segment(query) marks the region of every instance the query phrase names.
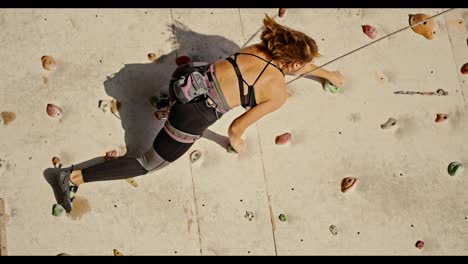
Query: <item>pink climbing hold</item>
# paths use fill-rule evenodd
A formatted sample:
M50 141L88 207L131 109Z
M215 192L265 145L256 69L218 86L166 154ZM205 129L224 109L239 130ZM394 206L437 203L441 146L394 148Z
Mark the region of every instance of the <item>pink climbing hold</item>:
M291 140L292 134L288 132L286 133L285 133L276 137L275 142L275 144L280 145L286 144L287 143Z
M278 15L281 19L282 18L284 17L286 12L286 8L279 8Z
M468 74L468 63L465 63L461 68L461 73L464 75Z
M47 104L47 106L46 110L47 114L51 117L56 118L60 117L62 114L62 109L59 107L53 104Z
M116 150L112 150L107 152L106 152L105 156L105 160L109 160L116 159L118 156L118 151Z
M415 245L418 249L423 249L424 245L424 242L420 240L418 240Z
M184 56L181 56L177 57L176 62L177 65L180 66L186 64L191 64L192 62L190 57L188 56L182 55Z
M368 25L362 25L362 29L364 34L365 34L372 39L374 39L377 35L377 31L374 26Z

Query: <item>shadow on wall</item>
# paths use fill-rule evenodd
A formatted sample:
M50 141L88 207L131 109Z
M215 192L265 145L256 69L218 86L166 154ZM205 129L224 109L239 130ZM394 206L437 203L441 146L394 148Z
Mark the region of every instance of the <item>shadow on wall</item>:
M224 58L235 52L240 50L240 47L232 41L220 36L212 35L205 35L191 31L188 27L181 23L176 21L173 25L168 25L167 29L173 32L174 39L170 39L167 41L173 41L176 49L170 53L161 56L155 61L151 63L141 64L127 64L118 72L109 77L104 83L105 90L107 94L122 103L119 112L121 118L122 126L125 131L125 141L127 148L127 156L132 157L137 156L147 150L152 144L163 123L154 116L155 109L151 104L149 100L151 96L158 95L162 92L168 92L168 86L170 78L173 72L177 67L175 60L177 56L183 55L187 55L191 57L193 61L201 61L211 63Z

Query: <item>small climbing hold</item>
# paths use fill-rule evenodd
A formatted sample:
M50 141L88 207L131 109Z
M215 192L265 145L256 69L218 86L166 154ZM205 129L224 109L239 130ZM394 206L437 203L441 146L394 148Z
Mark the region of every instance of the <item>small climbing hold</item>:
M182 55L184 56L181 56L177 57L176 62L177 65L180 66L186 64L191 64L192 62L190 57L188 56Z
M329 92L333 94L336 94L337 93L339 89L328 80L327 79L323 85L323 90L327 92Z
M52 161L53 166L57 168L57 167L61 167L61 162L59 158L58 157L54 157L53 156Z
M415 248L422 249L423 249L424 245L424 242L420 240L418 240L415 245L417 247Z
M461 68L461 73L464 75L468 74L468 63L465 63Z
M419 13L419 14L412 15L414 14L409 14L409 23L413 31L429 40L432 40L438 29L438 25L436 21L433 19L425 20L427 19L431 16L430 15ZM427 20L424 22L415 26L412 26L422 21Z
M56 216L57 217L61 216L65 213L65 209L62 205L58 204L54 204L52 208L52 215Z
M278 16L281 18L283 18L285 16L286 12L286 8L279 8L278 12Z
M136 188L137 186L138 188L138 184L134 178L129 178L125 180L131 185Z
M118 156L118 151L116 150L112 150L107 152L106 151L104 159L107 161L109 160L116 159Z
M113 252L114 256L124 256L119 250L115 249L113 249Z
M110 100L99 100L98 105L98 107L101 111L105 113L110 112L111 102Z
M392 127L396 125L396 121L397 122L395 118L389 118L385 123L381 124L381 128L383 129L387 129Z
M286 222L287 220L287 216L283 214L280 214L279 216L279 220L283 222Z
M435 122L438 123L445 121L448 117L448 114L439 113L435 115L437 116L436 117Z
M227 147L227 152L230 153L237 153L237 151L229 144Z
M200 160L201 154L201 152L197 150L193 150L195 151L192 151L190 155L190 159L192 163L196 162L199 158Z
M119 111L121 106L120 102L114 99L112 100L111 101L111 108L110 108L112 113L119 118L120 118Z
M54 118L58 118L62 116L62 109L59 107L53 104L47 104L46 111L49 116Z
M56 68L56 63L53 57L52 56L48 56L46 55L41 57L42 65L45 70L55 70Z
M154 62L157 58L156 54L154 53L149 53L148 56L149 61Z
M64 253L60 253L56 256L72 256L70 254Z
M373 39L377 36L377 32L376 28L370 25L362 25L362 27L363 33L372 39Z
M246 218L250 221L253 221L251 220L255 217L254 216L253 212L249 211L246 211L245 218Z
M333 236L334 236L338 235L340 231L337 226L334 225L330 225L329 228L329 230Z
M1 112L0 117L0 124L7 125L14 121L16 118L16 114L13 112Z
M282 145L287 143L290 142L292 135L292 134L288 132L283 134L282 134L276 137L275 140L275 144L278 145Z
M352 187L356 184L357 180L357 178L350 177L346 177L342 179L341 184L341 190L344 194L346 192Z
M463 171L464 167L462 163L454 161L455 162L451 162L448 166L447 171L450 176L455 176L459 174Z

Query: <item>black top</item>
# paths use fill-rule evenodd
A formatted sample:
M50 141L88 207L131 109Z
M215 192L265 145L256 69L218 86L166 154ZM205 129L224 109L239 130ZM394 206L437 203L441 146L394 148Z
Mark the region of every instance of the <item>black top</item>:
M266 69L270 64L274 66L284 75L284 72L277 66L269 61L266 60L254 54L246 53L235 53L231 56L234 56L234 60L230 57L227 58L227 62L228 60L233 66L239 81L240 100L243 108L250 107L256 106L256 102L253 88L256 83L260 77ZM267 63L256 79L252 85L250 85L244 80L237 64L236 61L239 54L247 55L251 55L256 57L266 62L268 62ZM247 96L244 95L244 82L248 87L248 91Z

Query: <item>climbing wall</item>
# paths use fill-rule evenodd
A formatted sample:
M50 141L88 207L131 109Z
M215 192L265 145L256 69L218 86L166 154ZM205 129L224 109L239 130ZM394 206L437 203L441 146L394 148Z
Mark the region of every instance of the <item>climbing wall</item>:
M331 254L466 255L468 251L467 173L462 171L450 176L446 169L452 161L468 164L467 123L468 77L460 70L468 61L467 9L456 9L434 18L438 26L431 41L409 28L355 52L327 66L344 74L347 84L335 94L325 91L321 79L302 78L288 85L291 96L283 107L247 129L245 136L249 151L239 156L225 151L228 125L244 111L239 108L228 113L211 127L212 133L196 143L184 156L165 169L134 179L133 185L124 180L86 184L79 188L73 213L60 217L52 216L53 193L43 177L44 170L52 167L52 157L59 157L64 167L74 164L80 168L103 161L106 152L116 150L117 155L137 156L150 147L163 122L155 116L150 97L166 91L177 56L187 55L196 61L214 62L259 39L258 33L264 14L277 15L279 9L2 9L0 13L0 56L0 112L11 112L0 126L0 195L5 201L8 255L112 255L115 248L124 255L274 255ZM285 16L275 18L278 22L304 32L316 40L322 55L315 63L320 65L409 25L409 14L436 15L446 9L286 9ZM109 101L114 99L122 103L117 113L99 106L99 100ZM291 141L283 145L274 144L276 136L291 132ZM46 108L49 103L61 108L60 116L48 116ZM341 182L346 177L356 179L355 185L343 192ZM407 92L435 92L442 88L446 95L403 94ZM196 150L202 157L192 163L189 155ZM45 64L46 70L40 58L47 55L54 62ZM446 114L447 118L436 122L436 114ZM380 127L392 117L397 123Z

